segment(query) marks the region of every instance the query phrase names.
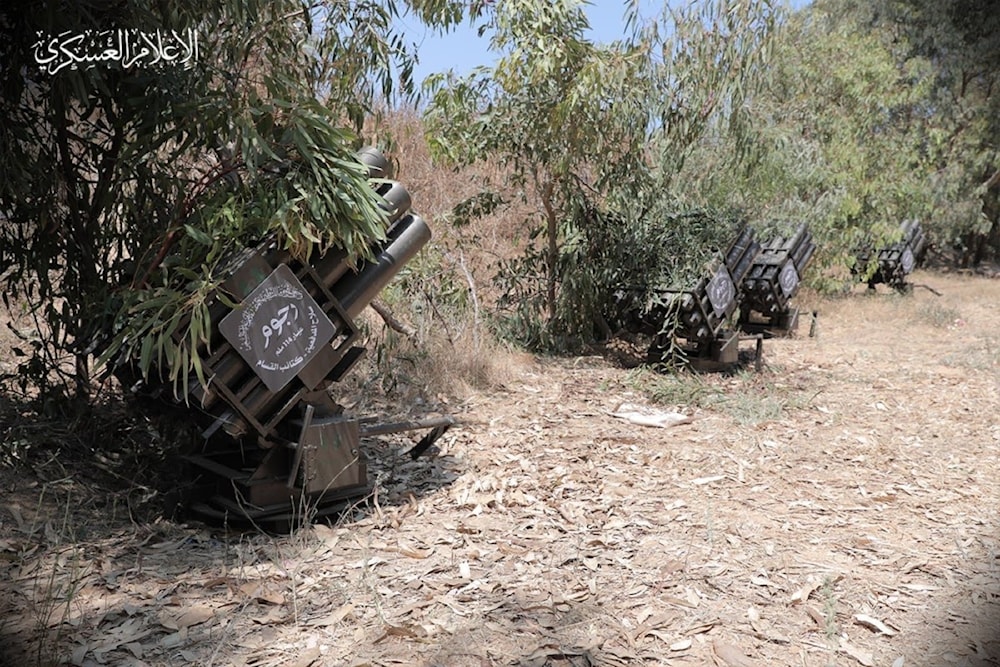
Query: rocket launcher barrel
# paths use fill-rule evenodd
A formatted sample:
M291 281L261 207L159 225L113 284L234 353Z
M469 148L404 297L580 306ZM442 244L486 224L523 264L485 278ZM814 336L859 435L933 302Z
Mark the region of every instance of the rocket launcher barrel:
M410 214L391 227L386 242L374 259L364 262L357 272L343 276L331 290L349 317L353 318L360 314L389 282L403 267L431 238L430 229L419 215Z

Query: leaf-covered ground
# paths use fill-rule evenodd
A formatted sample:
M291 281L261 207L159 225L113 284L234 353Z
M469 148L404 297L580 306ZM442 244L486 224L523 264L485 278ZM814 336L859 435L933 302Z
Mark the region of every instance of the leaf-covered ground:
M440 440L440 456L414 463L400 457L404 443L378 442L370 447L378 493L335 526L315 526L286 537L228 533L196 524L124 520L121 499L67 478L4 474L0 508L0 633L10 664L142 665L471 665L990 665L1000 657L1000 280L919 273L942 297L919 288L908 298L885 293L803 303L819 312L818 338L807 338L808 317L796 339L767 341L764 371L674 379L616 367L597 357L521 362L504 389L471 395L457 411L466 422ZM624 402L691 414L692 422L666 428L642 426L612 416Z

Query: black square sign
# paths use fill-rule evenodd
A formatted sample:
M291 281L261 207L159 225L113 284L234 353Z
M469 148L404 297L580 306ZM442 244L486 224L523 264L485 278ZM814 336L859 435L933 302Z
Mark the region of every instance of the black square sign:
M720 318L725 316L726 311L732 303L736 295L736 290L729 272L723 265L717 271L707 286L707 293L715 315Z
M219 329L225 338L252 368L271 392L277 392L287 385L336 334L334 325L288 267L282 263L242 301L240 308L229 313L219 322Z
M800 279L793 263L790 260L785 263L780 272L778 278L778 283L785 298L789 298L798 286Z

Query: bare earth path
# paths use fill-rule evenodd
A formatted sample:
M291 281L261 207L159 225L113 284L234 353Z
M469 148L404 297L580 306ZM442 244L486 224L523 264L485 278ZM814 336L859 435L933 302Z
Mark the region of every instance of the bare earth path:
M70 496L70 482L5 479L0 507L0 633L14 664L50 664L39 655L77 665L620 665L1000 665L1000 281L921 273L916 279L945 293L941 299L920 288L911 298L885 294L805 303L819 310L819 337L784 340L767 341L765 371L678 380L615 368L598 357L534 361L517 370L508 388L467 400L464 426L445 435L438 459L405 464L390 443L380 445L378 493L370 505L334 527L318 526L284 538L229 535L199 526L112 524L70 530L60 503L36 502L42 488L50 501ZM693 423L663 429L638 426L610 416L624 402L653 405L644 389L677 402L663 407L692 413Z

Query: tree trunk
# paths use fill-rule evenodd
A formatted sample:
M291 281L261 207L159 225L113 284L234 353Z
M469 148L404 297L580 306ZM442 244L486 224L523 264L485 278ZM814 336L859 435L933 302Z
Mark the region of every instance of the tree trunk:
M554 191L554 184L551 180L545 184L542 193L542 203L545 211L546 221L547 249L546 255L547 287L546 297L548 317L550 323L555 319L556 311L556 293L558 262L558 240L557 235L558 231L557 218L552 199Z
M1000 256L1000 170L998 168L986 182L982 208L983 213L992 225L986 235L983 251L979 260L992 260Z

